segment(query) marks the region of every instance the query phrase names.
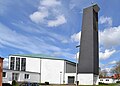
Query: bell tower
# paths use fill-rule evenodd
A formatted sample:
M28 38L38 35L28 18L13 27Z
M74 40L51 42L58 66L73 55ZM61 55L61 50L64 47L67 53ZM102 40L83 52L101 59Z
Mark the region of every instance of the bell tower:
M80 85L96 85L98 84L99 68L99 49L98 34L98 12L100 9L96 3L95 5L93 5L89 7L84 9L83 12L82 27L81 35L80 48L79 62L78 65L78 80Z

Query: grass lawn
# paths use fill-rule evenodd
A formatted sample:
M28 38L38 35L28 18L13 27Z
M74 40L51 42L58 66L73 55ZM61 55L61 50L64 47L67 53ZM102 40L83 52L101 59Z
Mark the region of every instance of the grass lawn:
M95 85L98 86L116 86L120 84L120 83L116 83L114 84L102 85ZM76 86L74 85L48 85L49 86ZM78 85L81 86L96 86L94 85ZM46 85L46 86L47 86L47 85Z
M114 83L114 84L102 85L95 85L98 86L115 86L120 85L120 83ZM91 85L78 85L81 86L93 86Z
M116 86L120 84L120 83L114 83L114 84L102 85L103 84L99 85L97 86Z
M97 85L100 86L117 86L119 84L117 83L113 84L111 84L105 85Z

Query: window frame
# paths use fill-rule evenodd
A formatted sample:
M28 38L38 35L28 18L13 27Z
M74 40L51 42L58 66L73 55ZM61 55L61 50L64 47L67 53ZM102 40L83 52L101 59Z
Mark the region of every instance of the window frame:
M18 71L20 71L20 58L18 57L16 57L16 68L14 68Z
M3 72L2 74L3 79L4 78L7 78L7 72ZM3 77L4 74L3 73L5 73L5 77Z
M26 71L26 58L21 58L21 71Z
M30 79L30 74L24 74L24 79Z
M10 69L13 70L15 69L15 57L11 57L10 60Z
M21 74L17 73L12 73L12 80L14 80L18 81L19 79L19 75ZM17 78L16 79L16 77L17 77Z
M106 81L109 81L109 79L106 79Z
M103 81L103 79L100 79L100 81Z

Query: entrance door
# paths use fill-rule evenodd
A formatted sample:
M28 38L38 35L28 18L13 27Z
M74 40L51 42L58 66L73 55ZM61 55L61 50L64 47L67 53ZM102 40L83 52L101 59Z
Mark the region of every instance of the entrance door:
M73 76L68 76L68 84L74 84L74 81L75 77Z

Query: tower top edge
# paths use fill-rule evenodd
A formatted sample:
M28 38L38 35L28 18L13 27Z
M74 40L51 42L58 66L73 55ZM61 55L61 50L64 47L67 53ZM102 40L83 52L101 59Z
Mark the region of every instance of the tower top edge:
M90 6L83 9L83 10L90 9L90 8L94 9L95 12L98 12L100 10L100 6L99 8L98 4L94 4L90 5Z

